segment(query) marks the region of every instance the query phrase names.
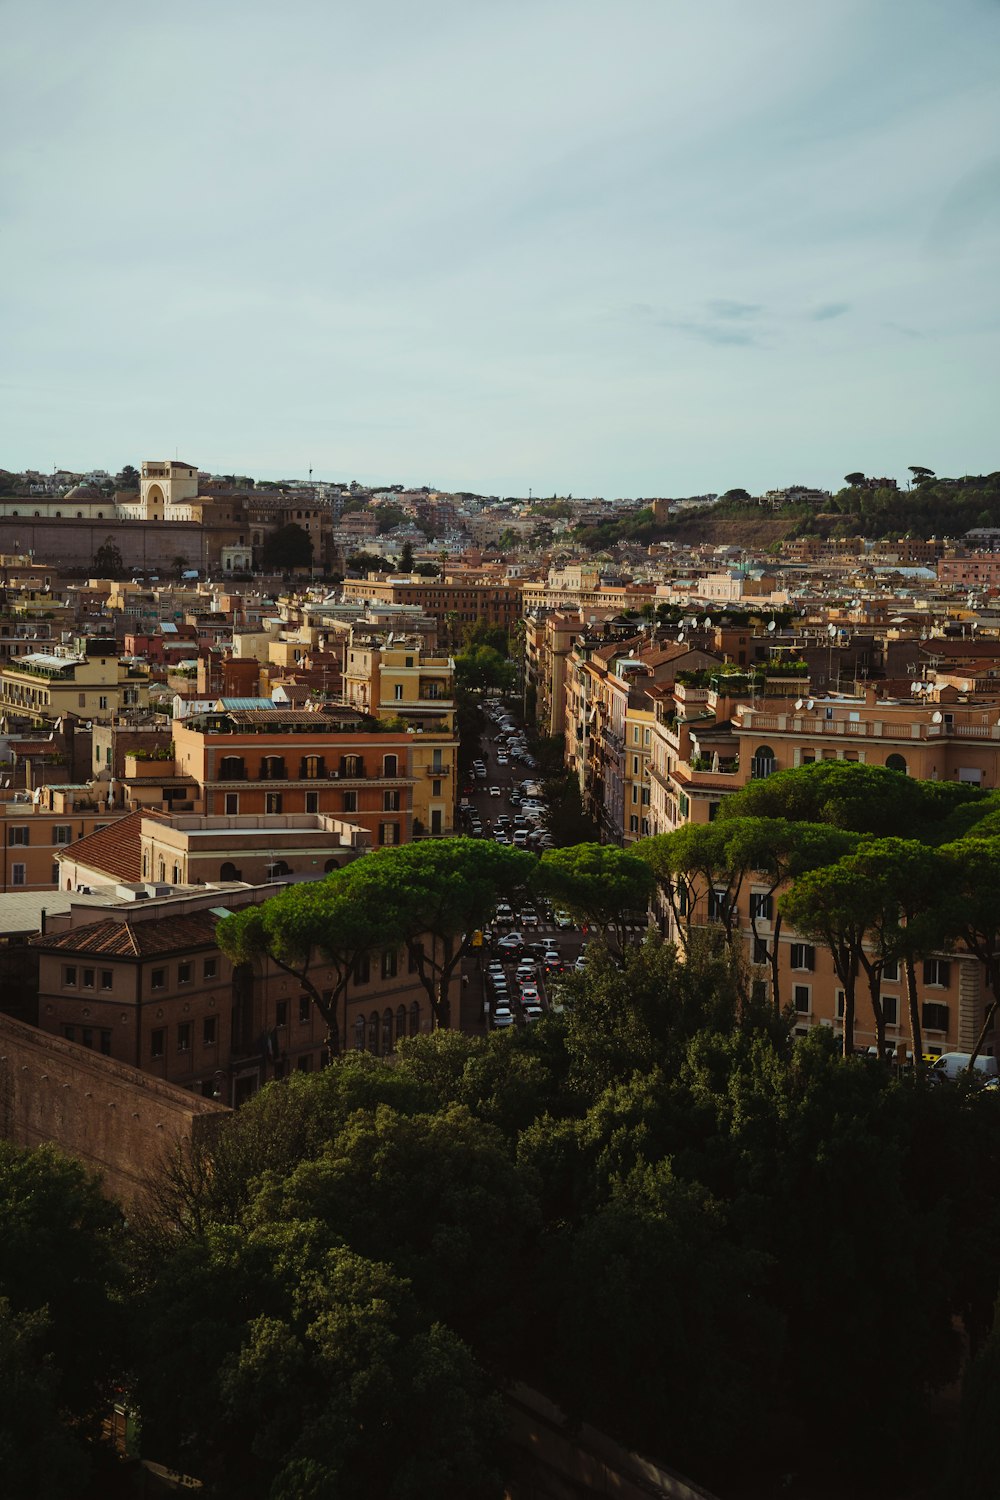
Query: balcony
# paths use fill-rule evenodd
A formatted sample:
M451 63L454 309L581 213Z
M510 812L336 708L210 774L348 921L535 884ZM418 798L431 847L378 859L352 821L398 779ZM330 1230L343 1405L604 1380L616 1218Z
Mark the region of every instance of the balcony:
M432 765L425 768L425 774L429 777L438 778L442 778L451 774L452 769L451 765L435 766Z

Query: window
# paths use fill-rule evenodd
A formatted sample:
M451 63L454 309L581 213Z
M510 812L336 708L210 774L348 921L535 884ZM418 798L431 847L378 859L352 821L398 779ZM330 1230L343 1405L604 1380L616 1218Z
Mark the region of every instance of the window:
M380 1019L377 1012L372 1012L369 1018L368 1031L368 1049L372 1052L377 1055L379 1051Z
M400 683L394 684L394 697L395 701L400 701L403 699L404 693L403 685Z
M155 1059L163 1059L165 1052L165 1028L156 1028L151 1033L150 1040L151 1056Z
M236 816L239 812L239 793L225 793L225 814L229 816Z
M301 1025L310 1022L311 1008L311 1000L308 994L303 993L299 995L298 1008L298 1018Z
M99 1031L99 1050L102 1055L107 1056L111 1055L111 1030L102 1028Z
M305 810L307 814L316 814L319 810L319 796L318 792L308 790L305 794Z
M883 994L881 998L885 1023L894 1026L898 1024L898 997L890 995Z
M99 695L99 710L107 710L108 706L108 697L104 695Z
M812 945L800 943L792 943L790 965L792 969L814 971L815 967L815 949Z
M30 829L26 826L16 826L10 828L8 842L11 847L27 847L30 843Z
M82 971L82 988L93 990L95 987L95 970L92 968L84 968Z
M274 815L282 813L282 793L269 792L265 794L265 814Z
M638 815L630 815L629 822L629 829L630 833L638 833L639 825L639 820Z
M14 863L11 868L12 869L11 882L14 887L26 885L26 865L23 863Z
M383 792L383 811L400 811L400 791L395 789Z
M366 1023L363 1015L356 1018L354 1030L354 1050L364 1051L365 1046Z
M178 968L178 985L190 983L193 977L193 964L188 961L179 963Z
M405 1038L407 1032L406 1023L407 1019L406 1008L403 1004L397 1008L396 1015L396 1033L397 1039Z
M75 1027L70 1024L64 1024L62 1027L62 1034L65 1039L71 1041L71 1042L75 1040Z
M89 1027L83 1027L81 1034L81 1044L89 1049L93 1049L93 1029Z
M399 843L399 824L392 822L387 822L379 824L379 844L383 846L391 846Z
M206 958L203 962L203 977L206 979L212 979L216 978L218 970L218 960L214 958Z
M275 1013L275 1026L281 1028L287 1027L288 1021L288 1001L283 999L276 1002Z
M753 941L753 964L762 965L769 963L769 954L768 945L766 939L755 937Z
M60 870L58 863L53 863L51 867L50 882L53 886L58 887L59 882Z
M63 973L63 988L72 988L77 986L77 968L75 965L65 966Z
M420 1031L420 1006L418 1001L415 1000L411 1003L409 1017L409 1035L414 1036L418 1035Z
M936 986L947 988L950 980L950 961L938 959L929 959L924 962L923 969L923 981L925 985Z
M357 958L354 967L353 976L356 984L361 985L368 983L370 978L370 960L368 955L362 955Z
M750 897L750 913L751 919L769 922L773 919L773 896L769 893L753 892Z
M311 1068L311 1057L307 1054L298 1058L296 1064L297 1070L301 1072L308 1072Z
M260 780L284 780L286 776L284 757L279 755L270 755L263 757L260 767Z
M239 756L223 756L220 762L219 769L219 779L224 781L229 780L245 780L245 771L243 758Z
M922 1020L924 1028L932 1030L948 1031L949 1008L946 1004L938 1003L925 1003L922 1008Z
M887 769L906 774L907 770L907 764L905 758L901 755L897 754L893 754L887 757L885 764Z
M216 1044L218 1035L217 1026L217 1016L207 1016L203 1018L202 1029L202 1034L203 1045L208 1046L212 1046Z
M301 767L301 779L317 779L325 775L325 762L323 756L315 755L310 755L302 758Z
M346 755L341 758L341 774L346 777L359 778L365 776L363 758L358 755Z
M343 811L347 813L356 813L358 809L358 795L356 791L346 791L342 794L343 800Z
M899 978L899 967L898 960L888 959L883 962L882 975L883 981L893 983L898 982Z
M383 1013L382 1024L382 1054L388 1057L393 1051L393 1011L387 1008Z
M794 985L793 990L793 1006L797 1013L809 1013L811 1006L811 987L807 985Z
M716 921L726 921L730 908L727 890L712 889L709 893L708 906L708 912L709 920Z
M843 989L837 989L835 993L835 1012L838 1020L843 1020L845 1013L845 993Z
M391 978L396 976L398 972L398 954L394 951L385 951L381 957L381 974L383 979Z
M110 991L113 987L113 971L107 970L102 970L100 974L100 987L102 991Z
M166 988L166 971L164 968L152 969L151 980L151 987L153 990Z
M761 745L757 749L751 761L751 779L764 779L775 773L778 768L777 761L773 749L768 745Z
M72 842L72 830L70 826L62 825L58 825L53 830L53 843L57 845L67 845Z
M387 777L396 777L398 774L398 756L395 754L388 754L383 757L383 775Z
M186 1052L190 1051L191 1043L191 1022L183 1022L178 1024L177 1033L177 1048L178 1052Z

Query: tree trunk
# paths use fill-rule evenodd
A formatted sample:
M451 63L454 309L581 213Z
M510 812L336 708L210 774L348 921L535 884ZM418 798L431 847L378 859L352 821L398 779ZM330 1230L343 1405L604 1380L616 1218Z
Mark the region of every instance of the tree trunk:
M780 967L779 960L780 954L779 939L782 922L782 917L779 911L775 916L773 924L770 951L770 962L772 985L772 1002L775 1014L779 1016L781 1012L780 999Z
M914 1069L917 1077L921 1077L923 1072L922 1036L917 987L915 963L913 955L906 955L905 968L908 1006L910 1022Z
M877 1053L879 1061L884 1063L886 1048L884 1007L881 1002L881 963L871 964L863 959L862 963L866 973L875 1025Z

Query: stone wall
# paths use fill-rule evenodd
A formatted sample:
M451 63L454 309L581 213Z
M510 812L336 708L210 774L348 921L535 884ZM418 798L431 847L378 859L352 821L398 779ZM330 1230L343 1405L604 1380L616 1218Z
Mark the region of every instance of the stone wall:
M174 577L173 558L183 555L189 568L201 571L218 563L221 547L238 541L240 534L247 536L247 528L238 526L206 527L194 522L151 522L65 518L60 520L22 517L0 517L0 553L30 553L47 565L74 568L90 567L99 548L111 537L121 552L124 566L160 570L169 577Z
M6 1016L0 1015L0 1136L24 1148L51 1142L92 1170L102 1172L106 1192L127 1207L143 1200L146 1179L156 1173L168 1149L179 1142L200 1142L212 1137L232 1112L226 1107Z

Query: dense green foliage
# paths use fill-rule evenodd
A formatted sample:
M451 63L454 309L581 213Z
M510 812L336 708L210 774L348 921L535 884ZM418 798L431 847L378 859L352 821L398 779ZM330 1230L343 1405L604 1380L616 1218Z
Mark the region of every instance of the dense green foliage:
M262 548L262 565L268 569L283 570L310 566L313 553L313 543L307 531L295 522L289 522L266 536Z
M63 1413L86 1413L120 1359L103 1332L126 1316L134 1332L126 1387L141 1412L144 1452L202 1478L218 1500L291 1500L291 1496L499 1497L508 1469L498 1391L507 1379L526 1379L569 1411L726 1494L813 1494L816 1474L843 1494L904 1497L934 1459L948 1460L940 1495L984 1496L985 1432L998 1405L998 1360L991 1330L998 1287L1000 1098L984 1090L920 1088L863 1059L842 1060L822 1029L793 1044L781 1019L738 1002L726 959L696 941L684 961L654 938L617 961L593 947L586 972L564 981L564 1013L510 1034L474 1040L449 1031L402 1043L394 1067L361 1053L266 1088L234 1117L208 1160L178 1160L160 1185L160 1221L132 1229L130 1282L108 1251L115 1229L79 1191L83 1176L50 1155L7 1153L0 1162L0 1216L11 1250L1 1260L0 1344L8 1399L0 1410L0 1445L17 1457L17 1426L50 1436L31 1463L53 1468L52 1480L22 1483L19 1493L82 1495L70 1461L86 1462L86 1443ZM960 1370L962 1319L975 1357L966 1380L967 1412L952 1455L940 1424L930 1457L925 1439L931 1398ZM84 1313L97 1338L77 1336Z

